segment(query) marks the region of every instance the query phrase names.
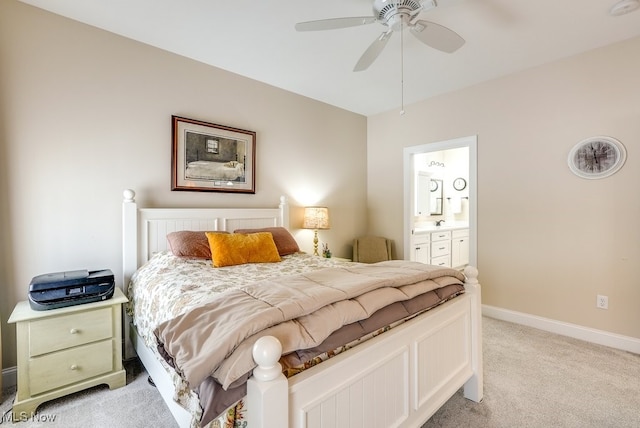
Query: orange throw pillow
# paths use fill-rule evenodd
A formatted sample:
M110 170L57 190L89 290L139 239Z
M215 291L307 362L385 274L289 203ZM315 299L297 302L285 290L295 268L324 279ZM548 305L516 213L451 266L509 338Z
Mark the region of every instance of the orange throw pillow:
M254 233L250 234L219 234L207 232L206 234L212 254L212 259L214 267L220 267L237 265L249 263L260 263L281 262L280 256L271 233L267 232Z

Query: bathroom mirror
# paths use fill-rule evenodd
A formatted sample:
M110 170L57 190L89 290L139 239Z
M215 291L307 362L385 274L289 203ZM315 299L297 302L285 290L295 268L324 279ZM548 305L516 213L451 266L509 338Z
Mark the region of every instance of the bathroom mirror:
M443 181L440 179L431 179L430 188L430 215L443 215Z

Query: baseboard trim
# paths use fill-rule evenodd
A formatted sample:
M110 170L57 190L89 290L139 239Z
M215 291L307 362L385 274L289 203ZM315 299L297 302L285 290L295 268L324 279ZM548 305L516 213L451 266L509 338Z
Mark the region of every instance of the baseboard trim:
M554 320L524 313L482 304L482 311L483 315L500 320L507 321L562 335L586 341L637 354L640 354L640 339L569 323Z
M9 368L3 369L1 373L2 379L2 388L12 387L16 386L17 382L17 367L14 366Z

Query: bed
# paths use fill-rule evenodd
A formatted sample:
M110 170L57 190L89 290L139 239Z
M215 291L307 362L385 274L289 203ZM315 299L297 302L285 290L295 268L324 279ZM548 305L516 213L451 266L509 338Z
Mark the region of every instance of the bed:
M185 179L199 180L203 179L208 180L217 180L224 181L231 180L231 181L240 179L244 177L244 164L236 161L223 162L201 161L193 161L188 163L185 173Z
M329 427L336 426L359 427L420 426L461 387L466 398L479 402L482 398L482 373L480 291L475 268L468 267L465 271L462 293L437 304L429 311L416 313L395 323L382 334L375 328L369 339L355 346L351 342L341 353L325 352L332 357L301 370L291 365L294 376L284 377L281 364L287 359L280 354L292 344L278 340L271 334L247 335L253 339L229 349L242 349L240 361L245 365L247 352L251 358L252 375L245 384L240 405L246 410L237 424L249 428L278 427ZM130 284L153 259L172 261L173 254L168 254L167 234L178 231L229 231L289 226L289 216L286 198L282 197L279 206L270 208L214 209L138 209L133 190L124 192L123 211L123 284ZM184 381L200 368L191 372L182 365L171 367L171 359L160 358L149 337L149 331L163 331L158 327L131 319L129 337L134 349L128 349L128 356L136 353L152 378L179 426L188 427L199 426L203 411L193 400L193 383ZM346 270L356 274L361 264L344 262L298 254L282 257L282 263L262 264L288 266L287 272L295 277L295 258L312 257L301 264L328 263L321 271ZM149 322L172 325L174 316L163 309L158 312L169 318ZM383 269L414 268L413 262L394 261L398 266L377 267ZM209 426L220 426L220 419L215 419ZM267 272L258 282L270 278L272 274ZM191 313L179 308L176 312ZM135 296L131 296L135 308Z

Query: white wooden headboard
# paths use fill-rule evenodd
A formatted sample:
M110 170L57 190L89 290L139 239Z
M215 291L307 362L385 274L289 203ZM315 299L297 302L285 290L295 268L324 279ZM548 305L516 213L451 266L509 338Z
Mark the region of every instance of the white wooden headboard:
M278 207L270 208L148 208L138 209L135 200L135 194L133 190L128 189L123 192L124 199L122 204L123 224L123 288L126 288L133 273L156 252L166 250L168 246L166 236L170 232L183 230L210 231L220 230L232 232L237 229L244 228L257 228L279 226L289 228L289 209L286 198L282 195Z

